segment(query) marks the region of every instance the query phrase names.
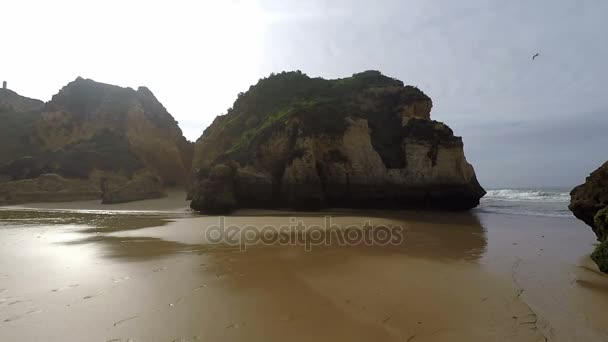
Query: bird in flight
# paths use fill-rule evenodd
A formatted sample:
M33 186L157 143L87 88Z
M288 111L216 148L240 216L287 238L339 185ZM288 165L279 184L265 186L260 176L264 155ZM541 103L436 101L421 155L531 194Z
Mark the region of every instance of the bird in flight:
M539 53L536 53L536 54L532 56L532 60L536 60L534 59L539 56Z

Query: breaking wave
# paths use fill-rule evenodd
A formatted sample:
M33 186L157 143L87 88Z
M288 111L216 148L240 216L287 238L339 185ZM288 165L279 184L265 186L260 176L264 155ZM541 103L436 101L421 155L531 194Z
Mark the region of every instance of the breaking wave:
M486 195L481 199L480 206L474 210L480 213L493 213L513 215L536 216L560 218L574 218L568 207L570 197L567 189L495 189L488 190Z
M485 199L493 200L512 201L546 202L554 202L558 203L563 202L569 202L570 196L568 192L560 191L543 190L519 189L498 189L496 190L488 190Z

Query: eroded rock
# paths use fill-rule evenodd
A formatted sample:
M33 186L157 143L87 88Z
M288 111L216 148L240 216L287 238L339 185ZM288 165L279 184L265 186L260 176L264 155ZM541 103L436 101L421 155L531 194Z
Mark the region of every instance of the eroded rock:
M298 72L283 73L264 79L240 96L227 114L217 118L196 143L194 168L198 171L191 193L193 209L208 213L228 212L239 207L289 208L312 210L329 207L402 208L410 206L454 209L468 209L476 206L485 192L476 179L473 168L464 157L462 138L455 136L448 126L430 119L431 99L418 89L374 71L368 71L349 78L336 80L312 79ZM230 168L219 176L216 168Z
M570 193L571 197L569 208L577 218L583 221L593 229L600 241L606 239L606 232L596 225L595 220L596 214L601 210L608 207L608 162L606 162L590 174L586 179L585 183L574 188Z
M64 87L47 103L26 98L8 90L0 90L0 153L0 182L11 183L3 188L8 192L0 199L0 203L14 202L47 201L81 199L81 195L67 196L71 184L85 184L95 190L84 197L103 198L104 204L162 196L164 186L189 186L193 144L185 139L175 120L147 88L141 87L136 90L101 83L79 77ZM58 175L66 181L66 192L59 194L50 194L43 190L39 198L31 198L32 187L45 186L47 178L41 176L50 173ZM106 186L102 190L102 179Z

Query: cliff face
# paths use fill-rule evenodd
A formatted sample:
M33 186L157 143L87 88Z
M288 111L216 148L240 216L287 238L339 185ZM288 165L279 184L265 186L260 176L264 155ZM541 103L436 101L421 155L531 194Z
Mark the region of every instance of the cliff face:
M591 227L596 235L599 243L591 255L601 272L608 273L608 161L601 166L587 177L585 183L574 188L571 192L571 200L569 208L577 218L583 221Z
M186 140L174 119L147 88L141 87L137 90L104 84L85 79L79 78L66 86L47 103L22 97L11 91L0 93L0 116L5 124L0 129L0 182L4 182L0 188L0 202L10 203L23 202L25 198L35 197L37 192L44 192L39 197L45 201L69 199L69 184L73 183L76 188L81 188L82 182L86 182L95 190L88 192L90 198L107 198L119 201L161 196L163 186L184 186L190 174L193 146ZM42 189L50 180L64 184L64 193ZM139 191L144 195L138 196L134 190L152 186L156 188ZM81 199L83 195L74 191L74 199ZM123 198L124 189L129 189L127 197ZM49 174L56 174L55 178L45 177Z
M365 207L398 208L414 206L466 209L476 206L485 192L477 182L473 168L465 159L462 140L445 125L430 119L431 99L418 89L374 71L367 71L346 79L330 80L310 78L299 72L282 73L262 80L239 97L227 114L217 118L196 143L194 161L196 180L191 193L193 209L203 212L226 212L239 207L289 207L297 209L317 209L327 207Z
M598 238L598 240L602 241L608 238L608 230L605 230L600 226L596 224L595 217L600 210L608 207L608 162L606 162L587 177L585 183L574 188L571 192L571 200L569 208L577 218L583 221L587 224L592 227Z

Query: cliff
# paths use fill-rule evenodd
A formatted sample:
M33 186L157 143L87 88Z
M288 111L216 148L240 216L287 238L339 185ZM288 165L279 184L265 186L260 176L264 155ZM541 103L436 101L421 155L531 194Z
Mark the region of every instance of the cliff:
M218 117L196 142L194 156L195 183L190 193L192 209L209 213L224 213L240 207L312 209L331 207L378 207L383 208L426 207L452 209L468 209L476 206L485 192L476 179L474 171L464 156L462 139L454 135L451 129L444 124L430 119L432 100L416 87L405 86L401 81L387 77L376 71L367 71L343 79L329 80L308 77L300 72L286 72L263 79L245 93L241 93L228 113Z
M589 175L584 183L574 188L571 192L571 200L569 208L577 218L583 221L588 225L591 226L598 237L598 241L608 237L608 232L601 231L599 227L595 224L594 219L597 213L602 209L608 207L608 161L601 166Z
M600 243L591 255L591 257L596 263L601 271L608 273L608 161L601 166L587 177L585 183L574 188L571 192L571 200L569 208L577 218L591 226Z
M0 91L0 110L18 112L22 113L23 112L37 111L41 109L45 105L42 101L21 96L11 90L2 88Z
M9 90L0 91L0 119L3 123L0 130L0 203L14 203L39 200L48 201L90 198L103 198L108 203L162 196L162 189L166 186L186 186L190 173L193 145L185 139L175 120L147 88L141 87L136 90L100 83L86 79L78 78L66 86L47 103L22 97ZM62 186L48 186L52 183Z

